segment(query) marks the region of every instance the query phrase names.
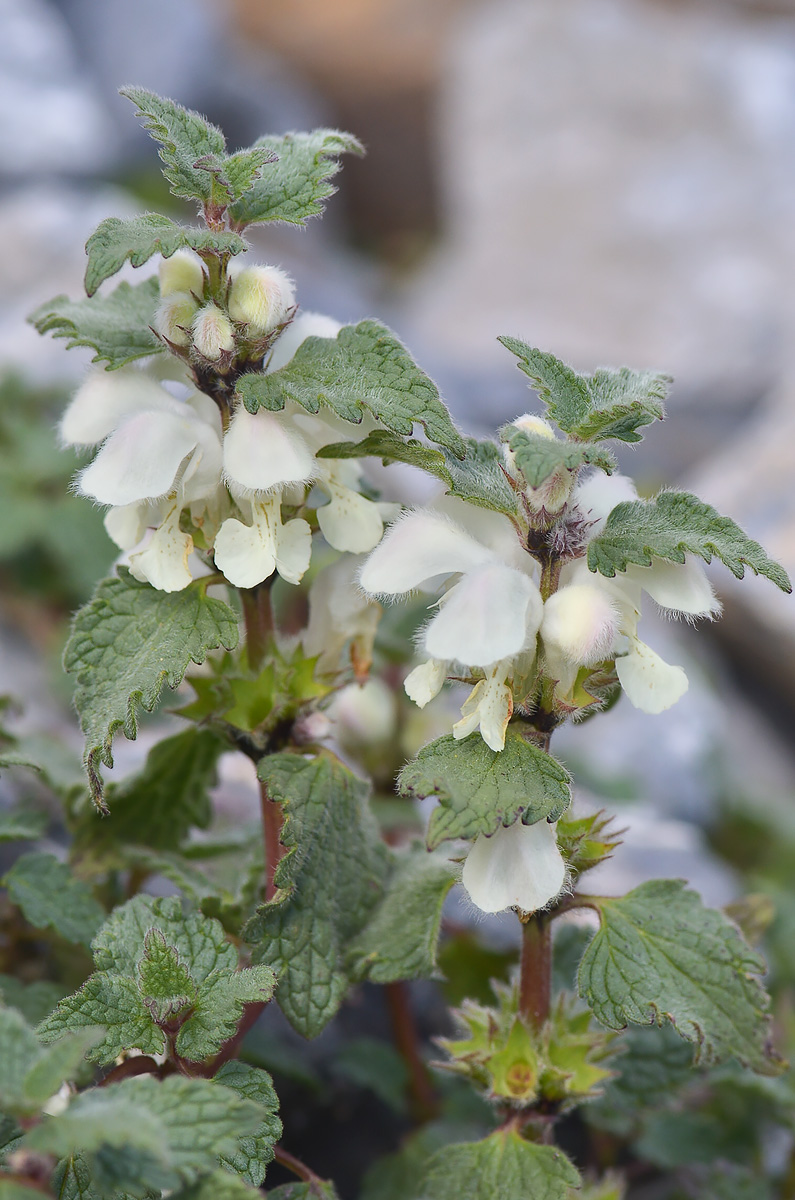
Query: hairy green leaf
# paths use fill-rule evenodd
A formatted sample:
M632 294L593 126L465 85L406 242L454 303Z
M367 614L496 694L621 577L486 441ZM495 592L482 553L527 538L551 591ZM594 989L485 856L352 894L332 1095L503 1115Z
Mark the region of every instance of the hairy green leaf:
M52 333L54 337L68 339L67 349L87 345L96 351L92 362L108 362L108 369L117 369L139 358L161 353L165 348L151 329L159 299L159 282L154 276L134 286L125 281L108 294L71 301L67 295L60 295L41 305L28 318L40 334Z
M329 129L319 129L309 133L288 133L282 137L268 136L258 139L255 146L278 158L231 207L230 216L235 227L240 228L252 223L275 222L305 224L308 218L323 213L323 202L336 191L330 180L340 169L339 157L344 153L363 154L363 147L352 135Z
M503 752L494 752L476 733L460 741L449 734L429 744L399 774L399 789L402 795L418 797L437 796L440 802L430 818L427 840L429 848L434 850L443 840L493 834L500 825L509 826L519 817L528 825L543 819L554 821L563 814L571 799L569 776L565 769L547 753L528 742L516 731L509 728Z
M614 1077L607 1083L603 1095L586 1107L585 1115L589 1123L623 1136L629 1135L648 1108L659 1106L693 1080L693 1051L690 1045L682 1041L670 1025L654 1026L628 1029L620 1041L622 1053Z
M198 160L194 165L197 169L207 171L213 178L215 185L211 199L214 203L226 206L237 200L253 187L256 180L260 178L263 167L275 161L275 157L267 148L254 147L228 156L209 155Z
M562 430L579 439L599 441L612 438L631 443L641 440L638 428L664 417L664 402L671 380L663 374L633 371L627 368L598 370L591 376L581 375L551 354L531 347L513 337L499 337L500 341L519 359L518 366L531 380L552 417Z
M68 1035L48 1048L43 1047L20 1013L15 1009L0 1008L0 1107L15 1115L34 1114L60 1088L63 1082L74 1078L88 1051L101 1037L101 1031L94 1029L83 1030L77 1035Z
M279 978L277 1001L292 1025L306 1037L316 1036L338 1010L349 984L347 957L351 940L361 931L382 896L387 854L367 804L367 786L327 751L311 759L287 752L263 758L258 771L271 799L284 807L285 819L281 841L288 851L280 861L274 878L278 889L274 899L260 907L243 932L246 939L255 944L255 958L274 967Z
M234 1060L224 1064L214 1077L215 1081L257 1104L263 1112L261 1123L253 1133L240 1139L237 1148L233 1153L220 1156L222 1165L243 1178L255 1187L260 1187L265 1177L267 1167L274 1157L273 1147L282 1135L282 1123L278 1115L279 1103L271 1077L267 1071Z
M313 413L318 413L321 403L328 404L339 417L353 423L360 423L366 410L390 431L410 437L415 423L421 424L430 439L446 447L459 457L465 454L465 443L455 428L433 382L417 365L400 341L383 325L371 319L342 328L336 338L309 337L302 343L288 364L274 372L244 374L239 381L237 393L249 411L255 413L260 407L279 412L288 401L294 401Z
M436 1152L428 1164L423 1196L435 1200L518 1200L525 1197L535 1200L568 1200L570 1188L579 1187L579 1173L563 1152L552 1146L545 1146L523 1140L514 1129L499 1130L480 1142L449 1145Z
M110 817L100 818L94 808L87 806L78 816L74 827L75 841L96 856L110 856L134 845L165 851L176 850L193 828L207 829L213 814L208 790L215 786L217 760L229 745L211 729L192 726L157 743L150 751L143 769L118 784L110 783L106 789L106 799L111 812Z
M431 856L421 847L414 848L394 855L391 861L391 871L383 898L366 926L352 942L349 949L350 970L354 978L367 978L377 983L431 977L437 973L436 954L444 899L455 881L448 860Z
M164 1028L178 1031L175 1044L178 1055L190 1061L201 1061L220 1051L222 1043L234 1034L245 1003L269 1000L275 983L273 974L265 965L237 970L238 956L217 920L183 910L181 902L175 897L160 899L140 895L114 911L93 942L96 970L78 992L64 998L37 1030L44 1041L88 1025L101 1025L107 1033L91 1056L100 1062L109 1062L133 1045L147 1053L161 1053L165 1045Z
M334 443L321 448L316 455L320 458L341 458L380 457L384 463L400 462L415 466L432 474L446 483L450 494L476 505L508 514L516 513L516 497L501 468L502 456L494 442L465 438L466 456L460 460L448 450L440 450L426 446L415 439L405 440L386 430L375 430L359 443L350 442Z
M177 688L190 662L203 663L209 651L221 645L230 650L236 646L238 637L237 618L225 603L208 597L200 581L177 593L165 593L135 580L126 570L100 584L92 600L77 613L64 654L65 669L76 675L75 703L86 739L85 762L93 798L105 812L99 763L112 767L112 737L120 727L129 740L137 736L137 706L151 713L159 699L164 685Z
M188 110L171 100L139 87L124 87L119 92L136 106L148 132L160 145L159 156L164 165L163 173L174 195L189 200L209 201L212 194L212 175L206 169L196 165L198 160L224 155L226 147L225 139L221 131L196 112Z
M239 1137L254 1133L261 1120L260 1107L229 1089L211 1081L175 1075L159 1081L150 1076L128 1079L104 1088L88 1090L75 1097L63 1113L34 1128L25 1139L30 1148L58 1155L84 1154L92 1184L99 1195L106 1195L117 1188L135 1195L177 1187L180 1182L191 1183L217 1168L219 1157L233 1151Z
M748 537L734 521L721 515L711 506L689 493L665 490L652 500L622 502L611 511L601 532L588 545L588 568L609 577L626 570L631 563L649 567L655 557L683 564L687 553L696 554L709 563L715 555L740 580L747 565L757 574L765 576L785 592L792 592L791 583L783 567L768 557L761 545Z
M93 296L102 282L118 272L128 259L133 267L140 267L157 253L167 259L179 249L188 248L198 251L213 251L219 254L237 254L246 249L246 243L238 234L179 225L169 218L158 214L149 213L129 219L111 218L104 219L86 243L88 261L85 277L85 287L89 297Z
M47 980L39 980L28 984L8 975L0 974L0 999L3 1005L18 1010L29 1024L36 1025L49 1014L64 994L64 986Z
M610 452L597 446L554 439L509 426L505 431L505 439L514 456L518 468L531 488L538 488L558 470L565 469L571 472L586 464L597 466L608 474L612 473L616 465L614 457Z
M593 898L600 917L600 928L586 950L579 969L579 994L605 1026L618 1030L629 1023L662 1025L667 1019L683 1038L696 1044L696 1061L710 1064L732 1056L761 1074L775 1074L780 1067L769 1043L768 999L757 977L765 971L764 961L747 946L736 927L719 911L705 908L698 895L678 880L649 881L620 898Z
M30 924L37 929L51 928L67 941L88 945L105 919L105 913L87 883L75 877L68 866L47 853L32 852L20 856L2 880L13 903L17 904Z
M194 1183L188 1185L169 1195L169 1200L257 1200L262 1194L258 1189L250 1187L244 1180L223 1170L219 1170L203 1176Z

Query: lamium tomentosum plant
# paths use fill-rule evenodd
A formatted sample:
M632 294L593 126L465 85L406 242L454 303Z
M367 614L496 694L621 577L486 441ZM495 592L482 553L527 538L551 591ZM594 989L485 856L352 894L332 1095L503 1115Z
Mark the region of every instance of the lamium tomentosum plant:
M789 592L787 574L732 521L687 492L667 490L645 500L617 470L611 442L635 442L663 413L668 377L624 368L585 375L511 336L501 340L537 393L542 412L522 416L483 442L460 435L434 385L392 332L374 319L348 325L304 309L283 269L249 262L248 226L278 222L300 225L321 212L343 153L362 151L354 137L331 130L266 138L236 153L203 117L139 88L124 89L156 141L172 194L197 204L204 223L186 226L159 214L104 221L87 243L86 299L54 298L31 317L39 330L95 350L94 363L59 424L64 444L97 450L76 478L76 491L106 509L105 526L124 557L75 618L65 658L85 739L86 789L62 789L70 860L39 851L22 853L5 876L11 925L50 939L38 982L5 952L0 1015L0 1200L174 1195L181 1200L238 1200L264 1186L273 1198L334 1197L334 1187L283 1138L273 1080L247 1049L247 1035L270 1003L307 1039L320 1034L360 982L383 986L401 1059L358 1063L361 1079L403 1112L391 1155L369 1167L361 1200L616 1200L650 1180L656 1196L791 1195L792 1167L766 1158L767 1125L792 1128L795 1094L773 1041L763 961L732 920L678 880L648 881L622 897L588 894L581 882L621 841L607 812L571 815L571 776L549 751L557 727L607 711L620 695L649 715L671 707L689 686L682 667L664 662L638 635L644 593L670 613L713 620L721 611L702 564L718 558L739 579L747 567ZM489 989L483 956L455 926L441 932L444 898L460 881L477 909L519 922L520 961ZM437 978L440 935L478 994L460 997L431 1063L417 1031L408 981ZM260 782L262 837L217 832L212 792L221 755L233 750L252 759ZM139 710L152 711L185 680L192 688L181 730L157 741L138 773L107 783L115 733L136 738ZM422 709L450 682L469 689L453 727L403 763L395 683ZM435 499L420 506L381 502L367 468L369 459L410 464L439 481ZM727 1087L758 1106L737 1140L730 1120ZM157 257L158 272L133 285L102 286L128 262L139 268ZM24 841L42 831L29 812L10 813L0 831ZM431 610L414 643L394 598ZM694 1121L716 1153L681 1154ZM265 1172L275 1158L299 1183L270 1187ZM436 798L422 843L413 799ZM165 877L177 894L158 898L149 884ZM377 805L364 772L369 737ZM6 766L25 758L5 734Z

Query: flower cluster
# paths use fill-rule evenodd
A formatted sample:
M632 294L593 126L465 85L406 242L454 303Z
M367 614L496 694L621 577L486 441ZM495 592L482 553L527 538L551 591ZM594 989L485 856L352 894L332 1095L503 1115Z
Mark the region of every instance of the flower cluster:
M158 329L171 346L190 346L189 358L170 357L164 373L130 366L115 372L96 371L87 378L67 409L59 428L65 444L101 448L77 479L77 491L108 507L105 526L114 542L128 554L133 576L169 593L186 587L202 564L191 559L194 549L213 556L216 568L236 587L251 588L277 571L287 582L298 583L310 564L312 529L302 515L283 520L282 504L302 509L314 485L329 501L317 507L317 522L327 541L338 550L361 553L372 549L384 529L378 505L358 492L360 469L354 460L321 460L314 456L323 445L345 438L344 425L330 414L313 415L291 402L282 411L249 413L241 404L224 415L209 394L196 387L196 358L210 363L232 355L239 340L250 349L253 338L279 332L263 369L274 372L287 364L307 336L334 337L341 326L330 318L306 311L288 323L293 303L292 283L276 268L254 267L237 272L229 287L228 315L213 303L201 303L204 276L199 258L184 252L162 262Z
M540 489L523 489L524 511L567 521L578 533L575 550L562 560L555 586L544 588L541 561L531 553L528 522L493 512L445 495L426 508L406 512L392 525L360 571L360 583L367 595L381 598L401 596L417 590L434 597L435 613L418 638L424 661L405 678L406 693L421 708L437 695L448 677L475 681L452 731L457 740L478 731L491 750L501 752L515 705L530 705L542 679L551 685L554 704L562 710L577 708L576 689L583 668L613 665L620 685L634 707L657 714L675 703L689 686L683 668L665 662L637 636L643 591L665 610L692 618L714 616L720 609L700 561L689 559L683 565L656 559L651 567L633 567L611 579L591 572L586 565L587 542L599 532L616 504L638 498L629 478L595 473L580 483L565 469L553 473ZM489 913L512 906L529 913L544 907L565 887L566 867L556 839L555 826L543 821L527 826L519 820L475 841L464 864L463 881L475 905ZM545 422L526 416L514 424L543 438L555 436ZM506 471L519 480L511 452L505 448Z

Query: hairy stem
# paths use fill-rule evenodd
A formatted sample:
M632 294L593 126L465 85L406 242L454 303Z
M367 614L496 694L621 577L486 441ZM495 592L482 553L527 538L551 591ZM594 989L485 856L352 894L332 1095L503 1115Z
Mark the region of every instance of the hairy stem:
M277 866L283 853L283 847L281 843L281 834L283 822L283 811L281 806L270 798L266 784L260 782L260 796L265 856L265 898L267 902L272 899L276 891L274 879Z
M277 1144L274 1148L274 1160L289 1170L304 1182L311 1184L320 1184L324 1181L299 1159L285 1150Z
M438 1115L438 1100L429 1071L420 1051L419 1038L411 1007L409 990L405 982L397 982L384 985L384 992L389 1012L395 1044L408 1069L409 1075L408 1087L413 1115L418 1122L425 1122Z
M536 913L523 924L520 970L519 1011L535 1030L539 1031L550 1015L551 1001L552 950L551 922L548 916Z

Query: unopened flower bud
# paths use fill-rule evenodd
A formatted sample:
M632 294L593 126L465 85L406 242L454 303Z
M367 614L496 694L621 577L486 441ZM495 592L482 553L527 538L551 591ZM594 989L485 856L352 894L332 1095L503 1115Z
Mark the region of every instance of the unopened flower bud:
M585 665L592 665L609 655L617 635L620 616L610 596L598 587L586 584L578 585L574 584L564 588L550 596L544 605L544 613L541 628L541 637L546 647L564 656L569 662Z
M194 346L205 358L211 361L218 360L224 352L231 352L235 347L233 327L228 317L216 305L211 303L201 308L196 314L192 325Z
M204 282L204 274L201 261L194 253L188 250L178 250L171 257L162 259L159 266L160 292L161 298L182 292L193 293L200 298L203 294Z
M255 335L264 335L281 323L294 302L294 285L288 276L280 269L270 266L253 266L242 269L233 279L229 296L229 313L233 320L246 324Z
M174 292L165 297L158 306L154 323L155 328L160 335L177 346L187 346L191 340L191 327L198 308L198 303L189 292Z
M507 445L503 448L506 468L513 477L524 486L524 493L529 507L535 511L545 510L550 513L558 513L569 498L574 480L574 474L564 466L557 467L538 487L528 484L516 460L515 454ZM512 422L512 426L526 434L531 438L541 438L552 441L557 441L555 432L545 419L531 414L525 414Z

